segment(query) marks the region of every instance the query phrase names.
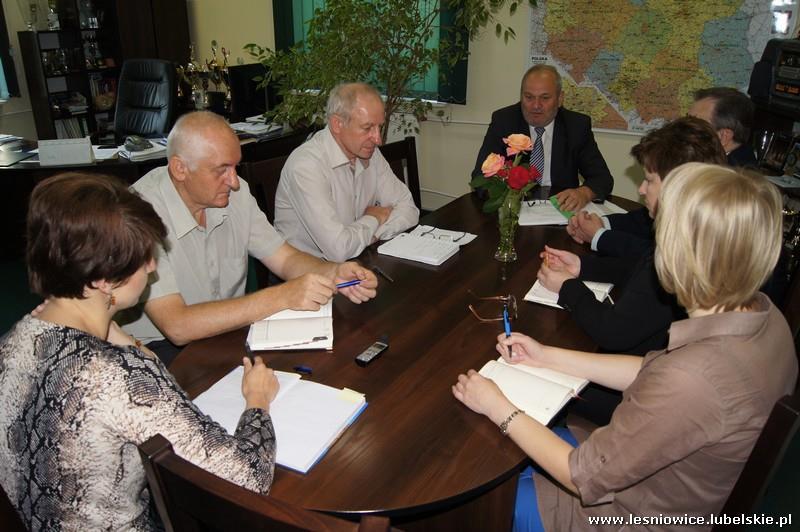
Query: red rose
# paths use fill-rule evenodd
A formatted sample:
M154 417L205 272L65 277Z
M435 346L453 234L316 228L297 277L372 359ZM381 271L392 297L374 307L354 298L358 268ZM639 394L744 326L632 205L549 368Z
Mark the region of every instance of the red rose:
M538 169L534 166L530 166L529 169L530 180L532 181L536 181L540 179L542 177Z
M509 187L516 190L522 189L527 183L531 181L531 176L527 168L520 166L516 166L510 169L507 181Z

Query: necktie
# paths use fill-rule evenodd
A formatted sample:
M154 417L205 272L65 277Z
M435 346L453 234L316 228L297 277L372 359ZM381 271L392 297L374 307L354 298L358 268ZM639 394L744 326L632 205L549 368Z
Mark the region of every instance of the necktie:
M534 127L537 137L533 145L530 157L530 166L535 167L539 172L541 177L543 176L544 168L544 160L543 137L545 129L544 127Z

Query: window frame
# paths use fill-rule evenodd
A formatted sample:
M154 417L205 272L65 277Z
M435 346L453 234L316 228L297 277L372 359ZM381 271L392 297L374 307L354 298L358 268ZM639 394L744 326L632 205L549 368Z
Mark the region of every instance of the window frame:
M467 56L451 68L445 61L441 61L438 66L439 71L438 90L436 95L423 91L410 91L411 96L443 103L466 104L466 98L468 63ZM273 0L273 12L275 43L275 49L284 51L288 49L300 40L300 36L296 36L294 9L297 2L289 0ZM446 8L441 13L443 27L453 22L456 14L450 9ZM468 34L465 28L460 34L464 42L468 42ZM446 32L440 32L439 38L442 40L446 38Z
M19 84L16 72L15 62L11 53L11 49L5 15L4 8L0 7L0 59L2 59L2 68L9 94L9 97L21 97Z

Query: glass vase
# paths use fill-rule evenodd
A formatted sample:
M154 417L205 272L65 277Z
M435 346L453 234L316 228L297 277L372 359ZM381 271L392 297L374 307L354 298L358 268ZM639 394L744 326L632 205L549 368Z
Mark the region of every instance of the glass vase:
M500 238L498 246L494 256L495 259L502 262L512 262L517 259L517 255L514 245L514 240L516 228L518 224L521 205L522 195L520 191L509 189L498 211L498 218Z

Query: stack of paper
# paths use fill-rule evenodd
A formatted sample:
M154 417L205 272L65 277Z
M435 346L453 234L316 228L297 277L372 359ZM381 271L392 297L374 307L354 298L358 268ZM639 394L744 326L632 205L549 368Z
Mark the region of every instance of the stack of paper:
M281 388L270 406L270 413L275 431L277 446L276 462L282 466L305 473L318 462L345 429L354 421L367 405L364 395L345 388L339 389L309 381L301 380L299 374L275 371ZM245 401L241 394L243 367L239 366L194 400L196 406L230 433L234 433L240 417L245 407Z
M405 233L401 233L394 238L386 242L377 248L379 254L387 255L400 258L424 263L436 266L440 265L455 254L459 249L459 244L450 241Z
M247 343L251 350L284 350L333 349L332 299L317 311L305 311L285 310L252 324L247 337Z
M529 291L524 297L524 300L542 304L558 308L564 308L557 304L558 298L558 294L544 287L537 278L537 280ZM598 301L602 301L606 299L614 285L610 283L604 283L588 281L582 281L593 293Z
M569 218L561 212L552 204L550 200L534 200L532 201L523 201L520 212L519 225L523 226L546 225L566 225ZM593 214L600 216L606 216L611 214L627 212L624 209L606 200L603 204L589 203L581 210Z
M447 230L420 224L408 233L413 236L419 236L441 240L456 243L460 246L466 245L474 240L478 236L474 234L461 231Z
M119 147L119 154L133 162L153 159L166 158L166 146L158 143L153 143L153 147L138 151L128 151L124 145Z
M494 381L512 404L523 411L529 416L543 424L547 425L559 411L588 384L588 380L545 368L537 368L520 364L510 365L501 358L486 363L479 372L483 376Z

